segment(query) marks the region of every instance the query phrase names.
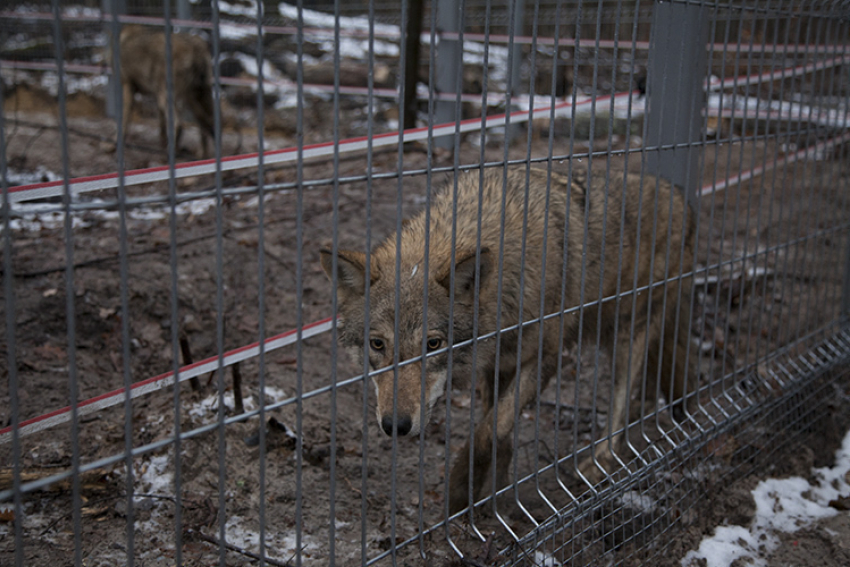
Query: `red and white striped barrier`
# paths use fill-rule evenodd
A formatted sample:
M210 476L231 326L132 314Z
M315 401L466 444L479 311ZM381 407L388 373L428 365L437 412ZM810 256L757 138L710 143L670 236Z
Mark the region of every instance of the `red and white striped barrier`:
M172 371L135 383L130 387L129 394L123 388L91 398L79 403L76 407L78 416L84 416L123 403L128 396L132 399L217 370L219 366L226 367L238 362L258 356L261 349L258 342L225 353L221 358L216 356L180 368L177 374ZM71 420L72 408L68 406L49 413L20 422L17 431L19 436L24 436L32 434ZM299 339L298 330L291 330L266 340L263 349L265 353L294 343ZM332 326L332 318L327 318L301 327L300 339L308 338L330 330ZM0 444L11 442L12 437L12 427L0 428Z
M425 140L430 136L437 137L453 135L457 129L462 133L505 125L508 121L508 114L499 114L482 119L476 118L434 126L432 131L427 127L423 127L374 135L371 140L371 148L375 148L398 145L401 138L406 142ZM343 153L368 149L370 141L367 136L341 140L337 143L329 142L306 145L301 149L294 147L265 152L262 157L263 164L270 165L295 162L300 159L332 156L336 150ZM223 171L257 167L260 161L258 152L237 156L223 157L219 164L213 159L182 163L174 165L174 178L182 178L214 173L219 167ZM13 187L8 190L9 202L14 203L63 195L66 180L54 181ZM69 192L73 195L118 187L120 174L115 173L77 178L67 181ZM123 185L127 186L164 181L171 177L171 168L167 165L151 168L127 171L123 175ZM511 124L527 121L533 112L529 110L518 110L509 114ZM613 98L618 99L634 95L634 93L621 93L595 98L597 104ZM554 105L555 112L561 112L574 106L570 100ZM548 105L532 109L540 114L553 110ZM594 99L587 99L575 103L577 107L591 105Z
M735 87L739 87L769 81L786 79L806 74L812 72L849 63L850 63L850 55L843 55L798 66L776 70L750 76L745 75L721 80L715 78L707 84L707 88L711 90L717 90Z
M739 184L772 170L792 163L812 154L818 154L841 144L847 143L850 139L850 132L847 132L842 135L826 140L810 147L804 148L792 154L788 154L772 162L768 163L763 166L758 166L748 171L735 175L716 183L707 184L699 190L699 196L705 196L723 190L733 185Z

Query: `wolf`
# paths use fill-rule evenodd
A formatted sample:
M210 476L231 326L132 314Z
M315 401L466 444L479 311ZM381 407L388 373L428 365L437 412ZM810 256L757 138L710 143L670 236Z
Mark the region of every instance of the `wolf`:
M560 352L583 336L599 340L612 356L613 380L609 443L599 443L593 457L582 460L580 471L596 483L617 468L632 395L645 389L641 398L655 403L657 387L679 411L689 381L693 381L688 356L694 229L683 193L661 178L621 173L584 177L530 168L468 171L435 193L427 216L425 210L404 222L399 234L390 235L367 256L359 251L321 249L322 268L337 287L340 344L373 371L392 369L371 375L376 389L378 423L387 435L418 436L451 377L451 387L480 389L483 412L451 469L448 499L450 513L457 513L481 497L486 480L495 473L497 489L505 485L513 452L512 441L516 412L534 400L558 369ZM621 299L600 301L619 294Z
M126 142L135 94L139 93L155 96L159 115L161 145L167 146L167 125L168 93L166 82L166 37L164 32L139 25L127 25L122 28L119 38L120 56L120 70L123 104L123 137ZM200 157L211 156L210 143L214 136L211 56L206 42L201 37L185 33L173 33L171 37L171 59L173 82L173 113L175 129L175 148L179 149L183 123L182 117L184 110L189 110L200 126L202 146Z

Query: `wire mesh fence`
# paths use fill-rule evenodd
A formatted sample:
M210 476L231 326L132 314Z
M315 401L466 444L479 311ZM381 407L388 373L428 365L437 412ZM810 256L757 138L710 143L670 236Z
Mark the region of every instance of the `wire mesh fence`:
M821 433L848 389L848 132L850 7L840 2L411 1L403 3L359 2L272 3L244 2L9 3L0 12L0 94L4 316L0 440L0 563L32 566L72 558L73 564L460 565L679 565L710 521L702 513L732 480L774 467L778 457Z

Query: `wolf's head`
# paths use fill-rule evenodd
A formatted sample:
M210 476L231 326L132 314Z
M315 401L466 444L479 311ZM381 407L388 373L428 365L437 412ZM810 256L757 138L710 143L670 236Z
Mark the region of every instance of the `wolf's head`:
M432 251L426 273L421 242L403 242L397 270L396 249L392 238L372 253L367 271L366 254L342 250L335 255L328 249L321 250L322 267L330 279L336 278L340 319L340 343L362 363L368 359L370 371L387 370L373 375L377 400L377 419L386 435L416 435L429 420L431 409L445 388L450 368L456 371L467 364L471 354L469 348L449 349L449 341L455 344L472 338L474 298L477 278L483 282L491 270L488 250L455 255L455 267L451 270L450 253L440 255L438 250Z

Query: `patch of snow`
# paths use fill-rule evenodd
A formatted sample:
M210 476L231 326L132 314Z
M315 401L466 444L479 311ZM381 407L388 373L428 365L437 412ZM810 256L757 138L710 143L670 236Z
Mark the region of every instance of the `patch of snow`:
M767 100L746 96L723 94L712 92L708 94L707 108L722 111L734 111L734 115L741 120L749 113L761 112L763 117L767 117L766 112L772 120L784 120L800 122L809 122L826 126L846 128L850 123L843 108L826 108L779 100Z
M779 544L775 532L793 533L820 519L836 515L837 511L829 506L830 501L850 494L850 487L847 483L845 476L850 467L850 431L843 440L842 446L836 453L835 467L814 469L815 484L799 477L763 480L752 492L756 505L756 516L749 527L733 526L723 526L716 528L714 535L703 539L698 549L687 554L681 561L682 567L689 567L696 564L698 559L704 559L706 567L728 567L735 559L744 558L755 567L767 565L762 558Z
M66 73L64 77L64 86L66 94L73 94L78 92L91 93L98 87L104 87L108 85L109 80L108 75L104 74L96 75L80 75L72 73ZM59 86L59 76L56 72L50 71L46 71L41 75L40 86L48 92L54 97L58 96Z
M258 6L256 0L241 0L241 2L237 4L228 2L224 0L218 0L218 6L221 13L238 16L242 16L250 18L255 18L258 13Z
M15 218L10 219L10 227L12 231L22 231L37 232L44 229L54 229L62 226L65 219L65 214L60 205L53 203L18 203L13 206L12 213ZM157 221L167 219L171 212L170 205L164 204L156 207L138 207L130 208L127 212L127 219L141 221ZM179 216L199 216L213 209L216 204L216 198L201 198L177 204L174 209L174 213ZM115 220L119 218L120 213L113 209L94 209L83 212L73 212L71 216L74 228L85 228L91 226L90 222L84 220L83 215L87 217L102 220ZM106 201L92 200L93 204ZM40 177L34 183L44 178Z
M173 477L173 473L169 470L171 458L169 454L153 455L149 460L143 462L141 465L144 470L141 475L137 475L137 491L145 493L155 493L170 494L172 490ZM142 499L137 498L136 504Z
M304 27L334 28L335 22L335 18L334 14L311 10L303 9L301 12ZM370 22L367 16L352 17L340 16L339 23L341 29L354 30L369 31L370 27ZM399 36L399 28L393 25L373 23L374 34L387 35L394 38ZM282 2L279 6L279 11L282 16L294 20L298 19L298 7Z
M339 46L340 57L365 60L369 58L369 40L346 37L340 37ZM372 41L372 54L380 56L395 57L399 57L399 49L397 44L379 40ZM333 41L323 41L320 45L321 49L327 53L326 58L328 61L332 61L335 48Z
M295 533L281 534L267 530L265 534L265 553L268 558L283 562L290 561L296 554L298 547ZM232 517L225 523L225 535L227 542L256 553L260 552L260 534L246 526L244 521L238 517ZM309 535L302 533L300 544L302 556L302 561L309 558L312 550L320 550L320 546Z
M752 557L757 552L759 543L757 537L749 529L739 526L723 526L716 528L714 536L704 539L696 552L690 551L682 561L682 566L691 565L696 558L705 558L707 567L718 566L727 566L739 558ZM757 562L753 565L760 565L764 563Z
M101 19L102 15L100 9L83 6L69 6L62 9L63 16L67 18L81 17Z
M61 176L39 164L33 172L19 172L11 168L7 168L5 173L7 182L11 186L57 181L61 179Z
M266 94L275 94L282 97L292 94L296 91L296 85L278 70L267 58L262 65L263 81L263 89ZM258 77L260 68L256 57L239 52L235 52L227 55L227 56L238 60L247 74ZM256 85L252 85L252 90L256 92Z
M556 561L554 557L548 554L544 553L540 551L535 551L534 556L533 565L540 567L559 567L562 565Z
M220 395L216 392L198 402L197 402L186 408L190 416L199 420L205 424L214 422L217 418L218 411L220 400ZM225 391L223 398L224 407L231 412L235 410L235 397L232 391ZM245 411L252 411L256 409L256 404L251 396L243 398L243 404Z
M283 389L267 385L264 389L264 392L267 403L276 403L283 400L287 399L287 395Z
M235 41L256 36L256 30L249 26L244 26L229 24L224 22L220 22L219 29L219 35L221 39L233 40Z
M190 416L198 420L204 424L212 423L216 420L220 401L220 395L216 392L196 403L183 406ZM266 386L264 391L266 403L272 404L283 400L287 398L285 390L271 386ZM243 405L246 413L258 409L257 399L253 396L245 396L243 399ZM232 391L226 391L223 396L225 408L231 412L235 410L235 398Z
M627 507L645 514L649 514L655 511L657 507L657 502L652 498L637 491L627 491L619 498L622 504Z

